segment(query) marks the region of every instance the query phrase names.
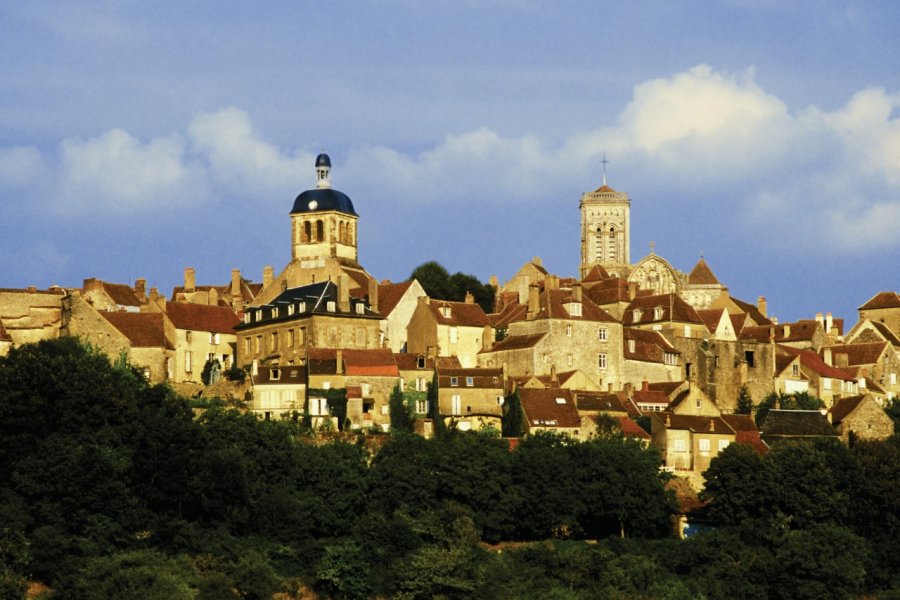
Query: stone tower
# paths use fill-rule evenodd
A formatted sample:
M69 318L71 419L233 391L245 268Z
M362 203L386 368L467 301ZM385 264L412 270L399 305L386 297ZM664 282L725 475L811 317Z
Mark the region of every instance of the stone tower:
M596 265L602 266L610 275L623 277L627 276L630 263L630 199L626 193L618 192L606 185L605 175L603 185L595 191L583 194L580 201L581 219L581 259L580 274L582 278Z

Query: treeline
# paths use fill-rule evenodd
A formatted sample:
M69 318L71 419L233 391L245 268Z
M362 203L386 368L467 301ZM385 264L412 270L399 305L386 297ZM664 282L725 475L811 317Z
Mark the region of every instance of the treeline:
M712 464L707 520L717 528L682 542L673 536L674 501L659 472L658 454L610 433L586 444L546 435L523 440L514 448L498 436L449 431L434 441L408 434L385 436L374 452L370 440L317 444L298 421L266 421L215 405L196 418L187 403L163 386L151 386L125 364L111 365L106 357L68 338L15 349L0 361L0 598L22 598L27 580L44 582L53 598L270 598L277 590L295 594L301 588L327 598L798 598L849 597L897 587L900 443L782 446L762 458L741 445L732 445Z

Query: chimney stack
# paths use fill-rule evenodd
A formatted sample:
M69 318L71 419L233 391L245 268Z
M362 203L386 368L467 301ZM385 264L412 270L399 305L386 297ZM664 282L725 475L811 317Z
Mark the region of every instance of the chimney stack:
M582 302L583 295L583 291L581 283L575 283L572 288L572 297L575 302Z
M825 321L825 331L826 333L830 333L833 327L833 319L832 312L831 314L830 312L826 314Z
M823 314L820 312L815 314L815 321L821 326L822 326L824 330L824 326L825 326ZM827 334L827 329L826 332Z
M218 306L218 302L219 298L218 296L218 292L216 288L210 288L208 295L208 305L213 306Z
M483 329L482 340L482 351L490 351L492 348L494 342L495 336L493 328L488 324L486 324Z
M146 302L146 279L142 278L138 278L135 282L134 291L136 295L141 302Z
M274 270L272 266L264 266L263 271L263 289L267 288L273 282L274 278Z
M540 308L539 290L537 284L533 284L529 286L528 295L528 303L526 317L529 321L535 319Z
M558 387L559 383L555 362L551 365L550 376L550 380L552 387Z
M191 293L195 291L195 269L192 267L186 267L184 270L184 293Z
M790 324L784 324L783 327L783 336L785 339L790 337L791 333L791 328Z
M765 317L767 317L767 304L765 296L759 296L757 302L757 307L760 313Z
M823 349L823 359L826 364L833 367L833 359L832 352L831 348L827 347Z
M637 284L634 282L627 282L627 293L629 302L634 300L636 296L637 288Z
M378 282L374 279L370 279L368 282L368 301L370 306L373 311L377 313L379 312L378 303Z
M231 274L231 301L232 309L236 312L241 312L243 309L243 302L241 280L241 274L240 269L232 269Z
M464 300L466 304L474 304L474 297L471 293L471 292L467 291L465 295L465 300Z
M715 432L715 420L712 418L711 417L709 428L710 432Z
M649 381L647 380L643 380L642 382L642 386L641 390L644 392L648 392L649 390Z
M346 313L350 313L350 297L349 293L350 285L349 277L344 273L342 271L338 278L338 308L340 312Z

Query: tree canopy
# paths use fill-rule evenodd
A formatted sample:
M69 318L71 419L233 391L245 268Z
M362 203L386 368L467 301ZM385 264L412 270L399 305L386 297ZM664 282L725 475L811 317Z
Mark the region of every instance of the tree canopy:
M408 279L418 280L428 296L432 298L453 301L464 301L467 292L472 294L476 303L480 305L485 313L493 312L496 290L493 285L481 283L475 276L458 272L451 275L442 265L434 261L428 261L415 268Z

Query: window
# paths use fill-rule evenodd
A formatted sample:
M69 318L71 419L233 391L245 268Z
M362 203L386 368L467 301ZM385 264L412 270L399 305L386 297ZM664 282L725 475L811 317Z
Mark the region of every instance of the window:
M192 331L186 331L185 334L185 339L187 343L191 343L192 341Z
M257 321L261 321L262 319L263 314L261 309L255 311L255 320Z
M449 339L450 343L457 343L458 339L458 328L454 326L450 327L449 334Z
M457 387L458 385L458 377L451 377L450 380L450 385L454 387Z
M441 313L444 318L450 318L451 314L451 308L448 306L444 306L440 308Z
M474 377L468 376L466 378L466 386L469 387L473 387L474 385Z
M598 356L598 365L600 369L606 369L607 367L607 354L605 353L600 353Z
M698 441L698 447L700 452L710 452L710 440L706 438L700 438Z
M420 355L418 356L417 357L417 362L416 364L418 369L422 369L426 368L426 360L425 356Z
M272 310L272 318L277 318L279 315L279 308L277 307L273 307Z
M288 336L287 335L288 343L288 347L293 348L295 345L295 330L290 328L287 332Z
M270 340L271 344L270 351L276 351L279 349L278 342L278 333L276 332L272 332L271 335Z
M417 399L416 402L416 412L419 414L428 414L428 401L425 399Z
M573 367L573 356L572 354L568 354L567 357L567 366L571 367L572 365Z
M306 303L304 302L300 302L298 305L298 312L302 313L305 312L306 312Z
M800 373L799 365L795 363L795 364L792 365L792 375L795 377L799 377Z
M220 335L221 334L217 333L210 332L209 337L209 343L215 345L219 344L220 342Z
M329 312L335 312L336 310L336 302L334 301L328 301L326 305L326 310Z
M294 314L295 312L295 305L293 304L289 304L287 308L287 314L290 316Z
M702 408L702 401L700 397L698 397L695 402L695 407L698 409Z
M361 392L364 397L370 397L371 395L371 385L367 383L362 383L361 386Z
M243 322L245 323L249 323L250 321L250 313L248 312L243 315Z
M459 394L454 394L451 398L451 415L461 415L461 398Z
M365 314L365 307L364 303L361 302L356 304L356 314L361 315Z
M579 303L571 303L568 308L570 309L568 311L572 317L582 317L582 305Z
M727 448L730 443L730 440L724 439L720 439L718 442L718 451L720 452Z
M690 379L692 374L692 363L685 363L685 379Z
M417 377L415 381L415 391L427 391L426 381L424 377Z
M309 409L310 415L315 416L323 416L328 415L328 407L326 398L309 398Z
M752 368L755 367L755 351L745 351L745 360L748 366Z
M677 354L670 352L664 352L664 363L667 365L677 365Z
M636 343L634 339L628 339L627 342L628 351L631 353L634 353L636 349Z
M601 327L598 331L598 337L599 341L604 341L602 342L608 341L608 329L605 327Z
M687 445L686 440L682 439L674 439L673 450L676 452L687 452Z
M641 319L642 315L642 311L639 309L634 309L632 313L632 318L633 322L639 322Z
M272 381L276 381L280 380L281 371L277 368L273 368L270 372L270 378Z
M824 390L831 390L832 388L832 383L830 378L822 378L823 386Z
M567 324L566 327L566 335L567 337L571 337L572 335L572 326L571 324Z
M684 329L684 337L689 338L691 337L691 326L685 324Z
M564 397L556 397L555 400L556 404L563 405L567 404L566 403L566 401Z
M243 343L244 341L244 353L249 355L250 353L251 345L251 341L249 337L248 338L244 338Z
M890 372L890 384L892 385L896 385L897 381L897 374L892 372L891 374Z
M185 351L185 373L192 373L192 351Z
M663 309L660 307L655 307L654 310L654 320L659 320L663 318Z
M262 336L258 334L255 338L255 353L259 353L261 352L262 342Z

